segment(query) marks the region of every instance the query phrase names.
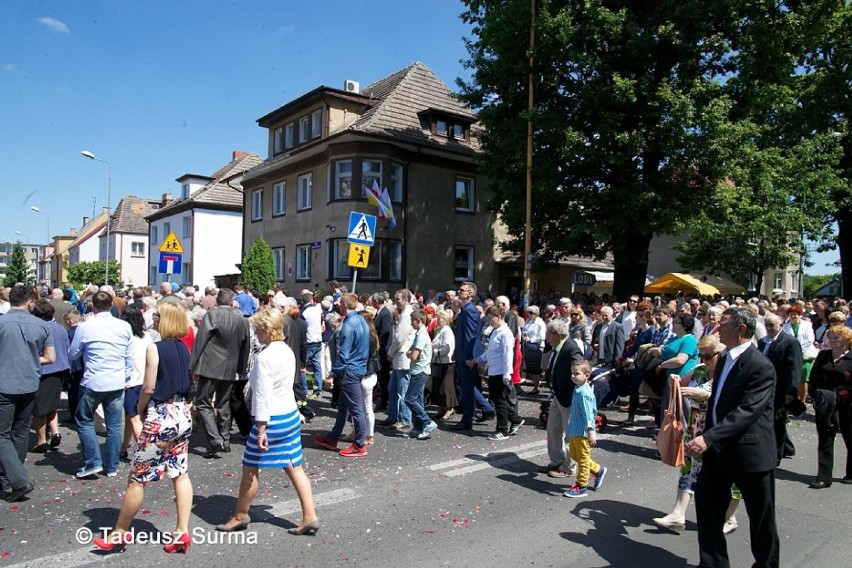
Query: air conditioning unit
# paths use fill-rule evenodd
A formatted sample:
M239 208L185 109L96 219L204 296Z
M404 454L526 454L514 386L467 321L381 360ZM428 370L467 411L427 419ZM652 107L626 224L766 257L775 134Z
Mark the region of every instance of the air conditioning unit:
M360 92L360 86L359 82L351 80L346 80L344 83L344 91L352 93L356 93L356 94Z

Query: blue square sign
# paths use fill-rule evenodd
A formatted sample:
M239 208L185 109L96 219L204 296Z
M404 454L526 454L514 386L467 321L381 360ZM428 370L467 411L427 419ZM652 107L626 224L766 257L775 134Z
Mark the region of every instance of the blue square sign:
M160 252L159 261L159 273L164 274L175 274L177 275L181 274L182 264L182 254L178 253Z
M350 215L347 242L354 244L359 244L372 247L375 240L376 225L377 221L375 216L353 211Z

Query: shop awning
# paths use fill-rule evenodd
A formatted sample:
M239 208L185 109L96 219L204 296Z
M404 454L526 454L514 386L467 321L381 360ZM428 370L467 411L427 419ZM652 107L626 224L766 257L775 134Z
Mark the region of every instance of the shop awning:
M741 294L745 292L744 287L718 276L678 273L668 273L655 280L645 287L645 293L661 294L675 294L679 292L688 293L696 292L701 295L730 294Z

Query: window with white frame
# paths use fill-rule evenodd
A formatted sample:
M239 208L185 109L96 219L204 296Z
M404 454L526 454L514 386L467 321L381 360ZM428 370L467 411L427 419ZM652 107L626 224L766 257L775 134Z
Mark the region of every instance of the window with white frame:
M262 188L252 191L251 212L251 220L253 221L262 220Z
M317 138L321 137L322 133L322 109L314 110L311 116L311 134L312 138Z
M773 289L784 289L784 273L776 272L773 279Z
M277 216L284 215L286 211L286 182L280 182L273 185L273 216Z
M474 212L474 180L469 178L457 177L455 181L455 208L457 211L470 212Z
M298 281L311 280L311 244L306 245L300 245L296 247L296 280Z
M401 203L403 198L403 167L401 164L391 163L390 182L388 189L389 195L393 202Z
M274 130L273 137L273 153L276 154L283 152L284 148L284 127L279 127Z
M474 281L474 251L473 247L463 246L455 246L454 249L453 261L454 281Z
M275 274L276 280L283 280L285 276L285 248L277 248L272 250L273 256Z
M299 121L299 143L302 144L308 142L309 128L309 117L304 115Z
M312 173L299 176L298 180L297 211L312 209Z
M163 226L164 227L163 236L164 234L164 239L168 237L168 236L171 232L171 227L170 222L165 222Z
M342 160L335 163L335 199L348 199L352 198L352 187L353 177L352 160Z
M158 227L152 224L151 229L151 235L150 237L152 246L158 242Z
M138 257L144 257L145 253L145 243L140 241L131 241L131 256Z
M362 170L361 183L362 189L361 196L366 198L366 188L372 187L374 182L375 182L381 193L382 187L382 162L379 160L364 159L362 162Z
M182 230L183 228L182 234L183 238L190 238L191 236L192 224L192 220L191 216L186 216L182 218Z
M290 123L285 126L285 149L293 148L294 144L294 128L295 128L293 123Z

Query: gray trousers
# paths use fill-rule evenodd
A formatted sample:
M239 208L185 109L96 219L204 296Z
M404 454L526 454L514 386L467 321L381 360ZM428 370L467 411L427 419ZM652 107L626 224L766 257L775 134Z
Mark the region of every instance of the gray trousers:
M202 428L208 440L208 448L214 448L218 446L229 447L232 418L230 402L232 389L235 381L222 380L199 376L198 386L195 404Z
M551 466L567 473L575 467L566 449L565 431L568 424L570 413L570 406L564 407L560 404L554 395L551 400L547 424L547 444L549 460Z
M37 392L21 394L8 394L0 393L0 478L3 484L8 484L9 491L26 487L31 481L31 477L23 464L27 455L29 440L29 434Z

